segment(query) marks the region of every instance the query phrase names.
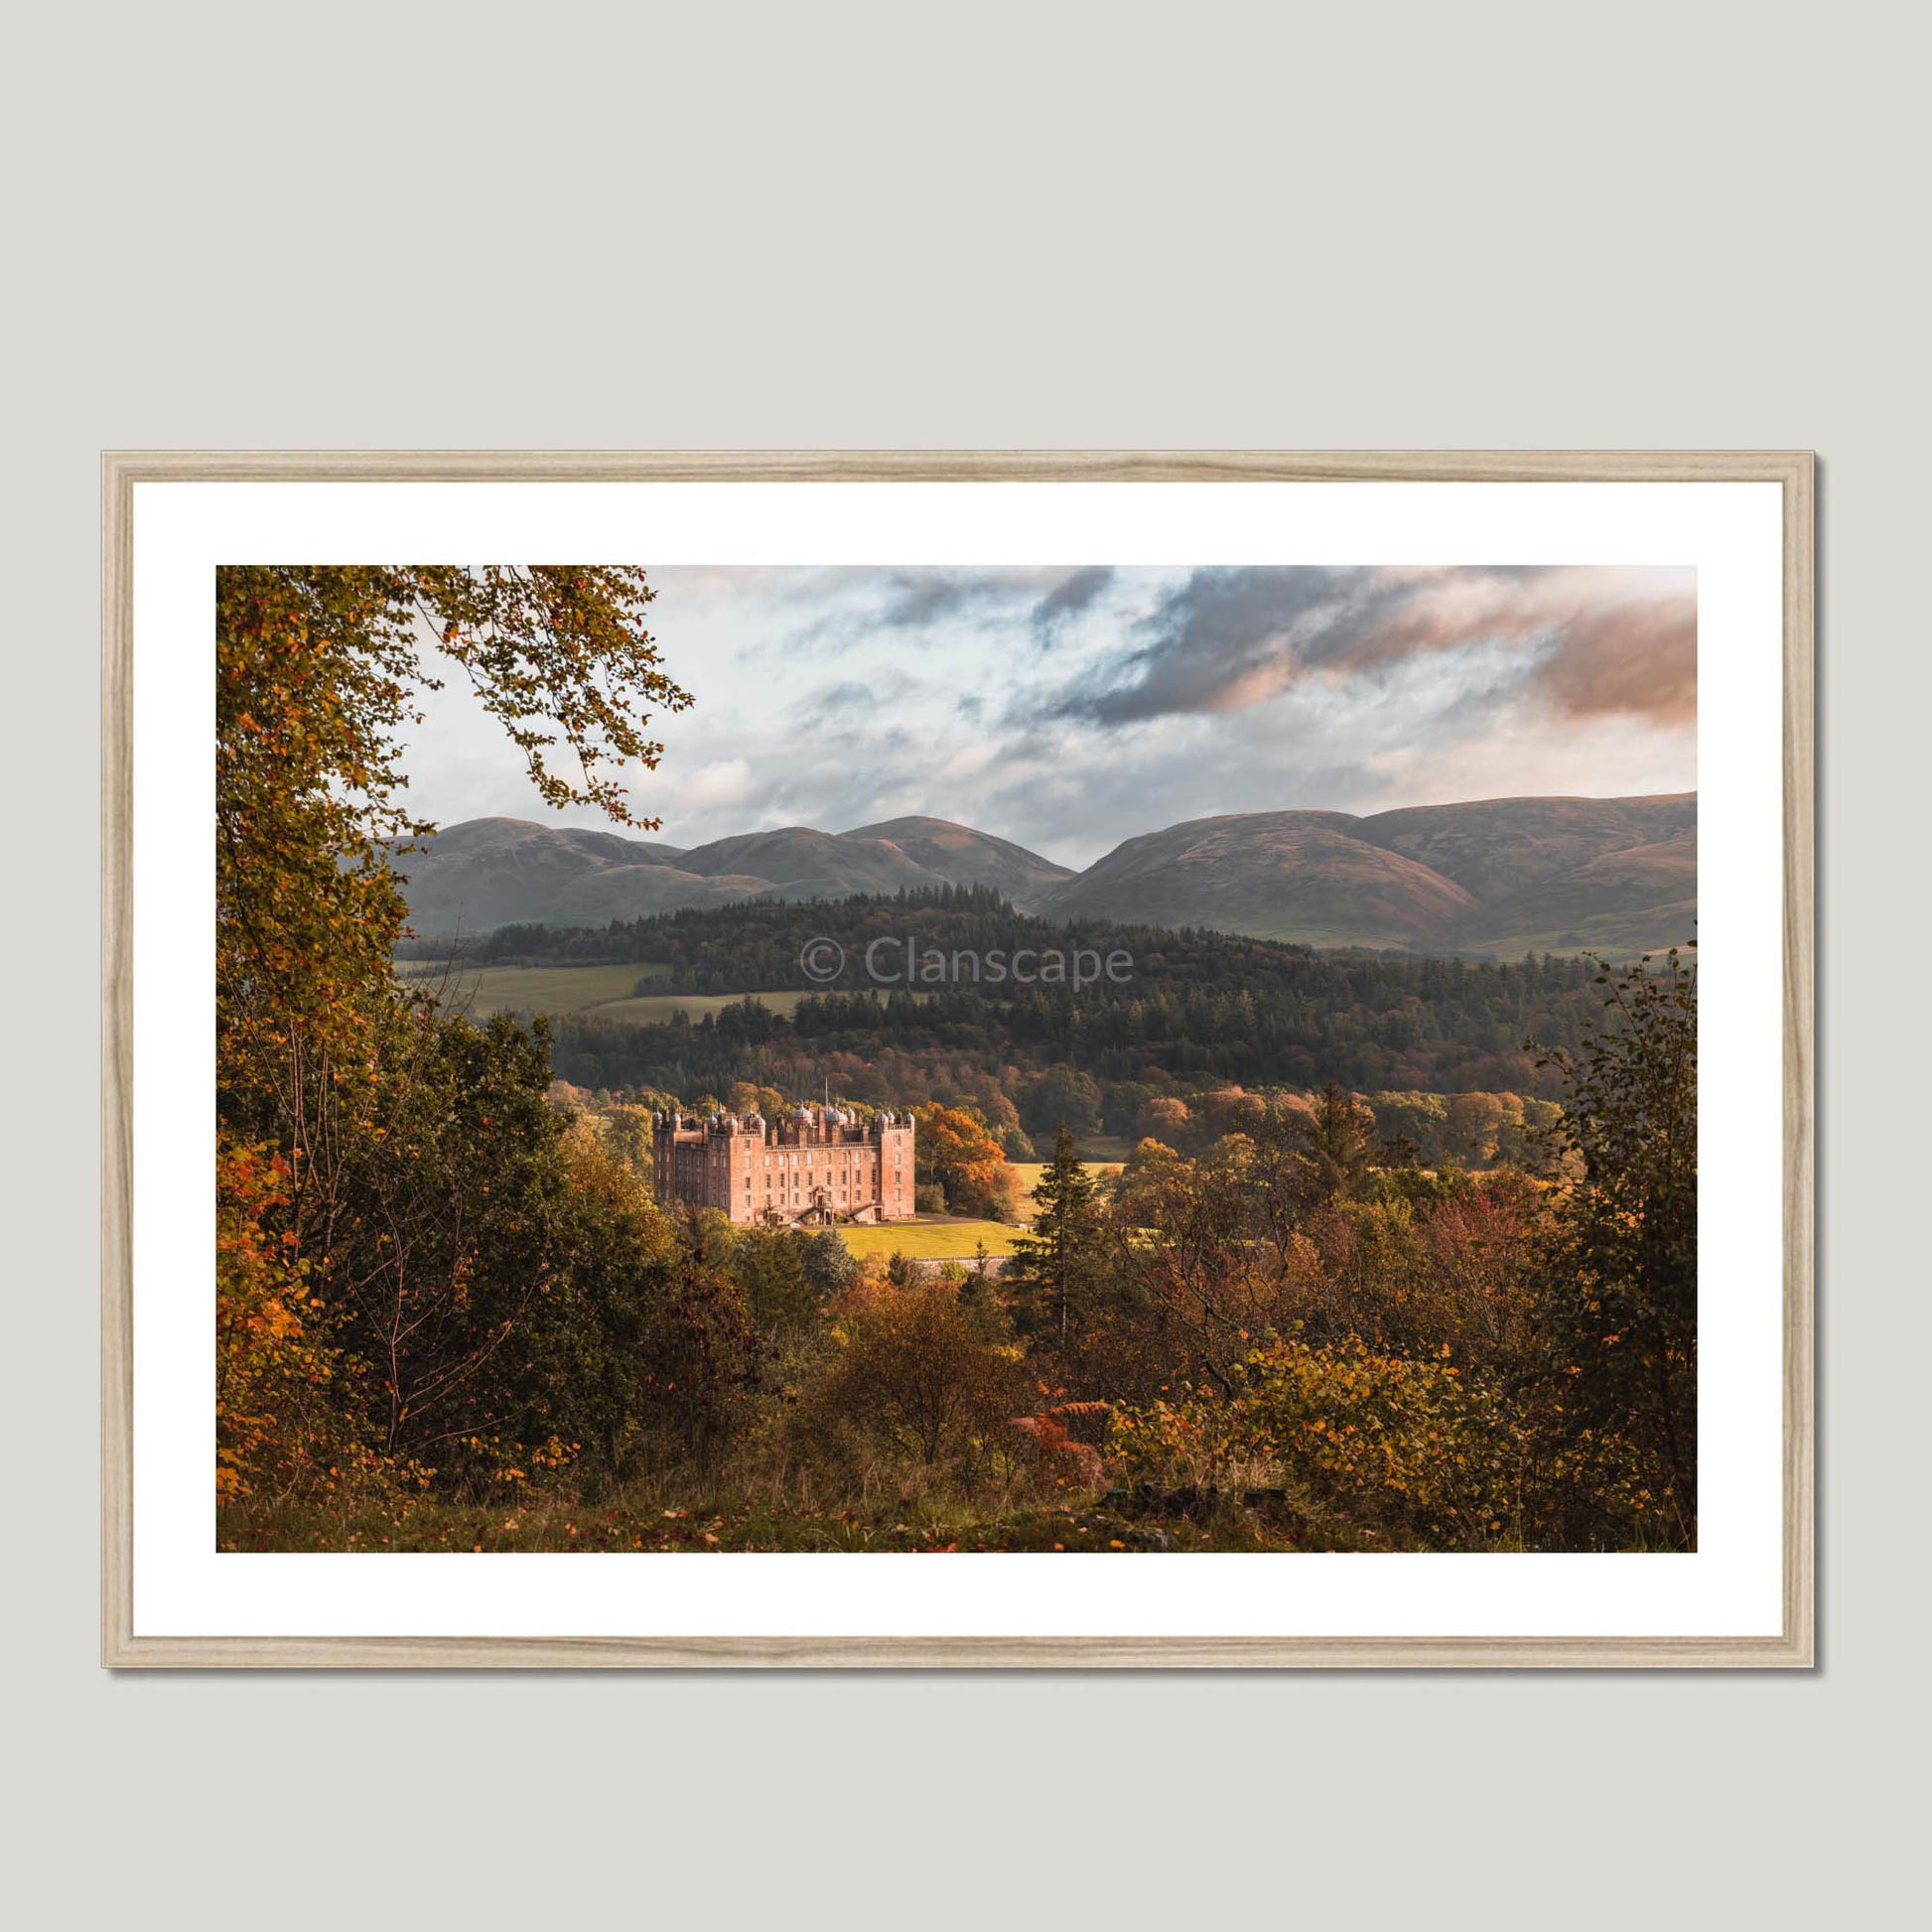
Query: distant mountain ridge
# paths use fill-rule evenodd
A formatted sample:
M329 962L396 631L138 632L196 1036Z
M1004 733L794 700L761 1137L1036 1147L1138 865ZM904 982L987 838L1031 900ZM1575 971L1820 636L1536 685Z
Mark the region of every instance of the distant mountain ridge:
M1692 938L1696 919L1696 793L1621 798L1526 797L1410 808L1363 816L1321 809L1248 813L1193 820L1131 838L1078 874L1014 843L935 817L899 817L836 835L801 826L738 835L691 848L504 818L463 821L397 863L418 931L477 930L509 923L593 924L750 898L832 898L960 885L991 886L1023 910L1056 918L1197 926L1316 946L1502 955L1590 949L1621 957Z
M1072 877L1068 870L1004 840L941 819L903 818L838 835L799 826L734 836L691 848L506 818L484 818L454 824L396 863L419 931L480 930L507 923L597 923L748 898L832 898L964 884L993 886L1024 909L1043 891Z

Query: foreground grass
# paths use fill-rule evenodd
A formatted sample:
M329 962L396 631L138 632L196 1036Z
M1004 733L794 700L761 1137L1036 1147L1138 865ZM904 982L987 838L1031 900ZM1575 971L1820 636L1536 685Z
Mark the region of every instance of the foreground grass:
M897 1553L1013 1552L1101 1554L1177 1551L1284 1551L1298 1547L1283 1530L1240 1512L1206 1524L1174 1516L1151 1522L1092 1498L1031 1500L977 1508L956 1498L891 1497L870 1511L829 1505L822 1510L743 1496L684 1505L668 1503L646 1492L597 1501L530 1495L490 1506L418 1498L341 1508L298 1504L237 1506L219 1512L216 1543L222 1552L666 1553L687 1552Z

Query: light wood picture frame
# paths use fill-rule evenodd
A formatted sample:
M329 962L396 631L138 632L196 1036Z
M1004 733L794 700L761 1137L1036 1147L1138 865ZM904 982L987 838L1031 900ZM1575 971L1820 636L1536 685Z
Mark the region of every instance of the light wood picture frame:
M1813 630L1814 462L1809 452L110 452L102 462L102 996L101 1656L108 1668L1805 1668L1814 1664L1814 919ZM770 483L1773 483L1782 491L1783 823L1782 1628L1773 1636L207 1636L143 1634L135 1625L133 1094L134 1068L134 551L137 490L145 483L577 483L727 481Z

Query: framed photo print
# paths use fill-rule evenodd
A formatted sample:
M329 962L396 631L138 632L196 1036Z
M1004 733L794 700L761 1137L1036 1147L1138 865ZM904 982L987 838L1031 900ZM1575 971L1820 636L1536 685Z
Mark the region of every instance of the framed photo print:
M104 1659L110 1666L1803 1666L1812 1662L1811 458L1793 454L116 454L105 458Z

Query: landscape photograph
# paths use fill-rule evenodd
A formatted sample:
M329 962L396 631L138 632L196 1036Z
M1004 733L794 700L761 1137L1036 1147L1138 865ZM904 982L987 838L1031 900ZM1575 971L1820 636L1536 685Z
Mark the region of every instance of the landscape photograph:
M229 566L216 580L216 1543L221 1552L1373 1553L1679 1552L1697 1549L1697 582L1689 569L1581 566L722 567L637 565Z

